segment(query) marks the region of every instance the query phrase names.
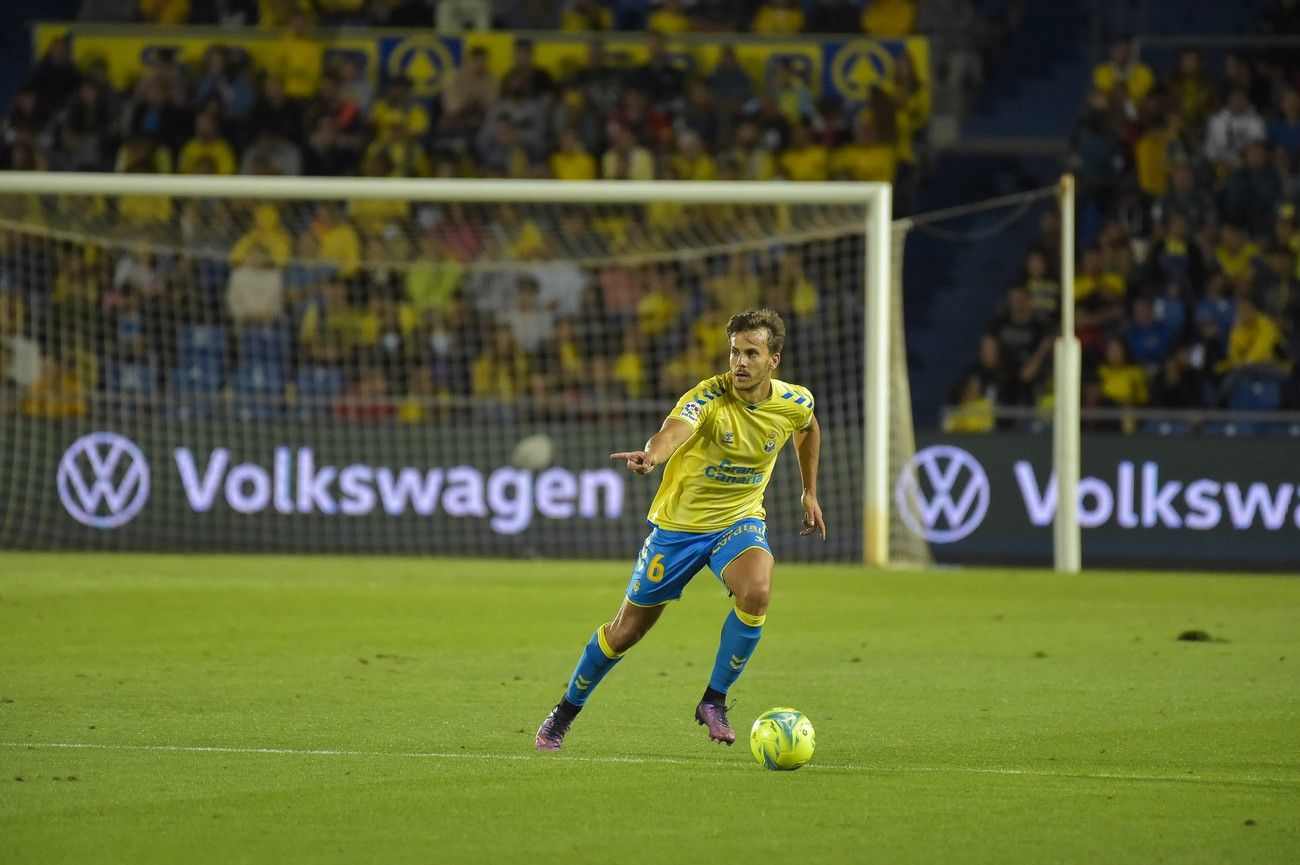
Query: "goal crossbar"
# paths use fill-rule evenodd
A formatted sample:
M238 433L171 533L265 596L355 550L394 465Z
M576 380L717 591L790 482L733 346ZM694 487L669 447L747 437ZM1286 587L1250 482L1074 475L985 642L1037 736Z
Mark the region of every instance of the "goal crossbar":
M871 205L890 190L889 184L871 182L713 181L565 181L490 179L352 178L121 174L69 172L0 172L0 194L141 196L146 195L304 200L337 198L536 203L610 203L653 202L695 204L806 204Z

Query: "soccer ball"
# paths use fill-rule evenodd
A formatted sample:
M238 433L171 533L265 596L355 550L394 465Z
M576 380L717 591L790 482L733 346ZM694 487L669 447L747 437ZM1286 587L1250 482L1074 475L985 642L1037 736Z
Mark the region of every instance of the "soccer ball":
M523 469L538 471L548 468L552 463L554 455L554 445L551 439L543 434L536 434L525 438L519 441L513 450L510 461L513 466Z
M815 732L810 720L801 711L786 707L778 707L765 712L754 722L751 732L751 751L758 762L770 770L779 771L789 771L798 769L807 764L813 756L815 748Z

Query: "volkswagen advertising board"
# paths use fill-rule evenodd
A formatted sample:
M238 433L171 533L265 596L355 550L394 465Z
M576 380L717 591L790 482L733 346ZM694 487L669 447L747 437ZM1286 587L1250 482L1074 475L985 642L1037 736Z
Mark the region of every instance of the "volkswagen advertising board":
M1297 443L1286 439L1189 439L1097 434L1083 436L1079 508L1085 565L1132 565L1218 568L1234 566L1291 570L1300 562L1300 468ZM1050 436L995 434L983 436L919 436L917 453L895 480L895 501L909 530L928 540L936 561L947 563L996 562L1046 564L1052 559L1052 526L1059 497L1052 467Z

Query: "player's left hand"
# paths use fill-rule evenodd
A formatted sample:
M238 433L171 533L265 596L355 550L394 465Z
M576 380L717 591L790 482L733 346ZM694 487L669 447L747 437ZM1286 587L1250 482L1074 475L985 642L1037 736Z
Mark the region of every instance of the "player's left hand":
M818 533L823 541L827 538L827 531L822 512L816 496L806 491L802 496L801 501L804 513L803 527L800 534L805 536L811 534Z

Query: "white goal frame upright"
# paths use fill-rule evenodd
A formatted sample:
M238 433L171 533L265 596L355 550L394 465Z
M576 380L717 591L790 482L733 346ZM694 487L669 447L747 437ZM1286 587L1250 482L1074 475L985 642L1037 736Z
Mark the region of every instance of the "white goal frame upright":
M866 264L864 293L863 478L863 559L870 566L883 567L889 563L889 466L891 250L892 185L884 183L848 182L580 181L465 179L346 178L112 174L65 172L0 172L0 194L207 197L289 200L358 199L524 203L620 204L637 203L771 205L857 205L865 207Z

